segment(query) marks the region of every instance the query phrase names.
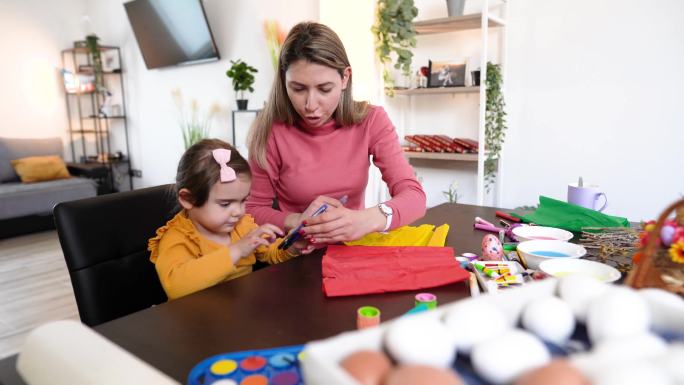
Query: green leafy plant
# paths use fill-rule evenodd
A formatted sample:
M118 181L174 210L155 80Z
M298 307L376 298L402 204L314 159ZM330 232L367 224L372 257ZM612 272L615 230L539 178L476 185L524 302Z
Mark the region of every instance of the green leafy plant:
M86 46L88 50L92 60L94 72L96 89L98 92L102 92L105 90L104 86L104 82L102 62L101 55L98 42L99 38L95 34L86 36Z
M458 192L458 188L459 186L458 181L453 181L449 186L447 191L442 192L447 199L448 203L457 203L459 197Z
M215 115L220 112L220 107L215 102L207 113L200 113L199 103L194 98L190 104L190 114L186 115L184 102L181 89L173 89L172 96L179 111L179 124L183 137L184 147L186 150L194 144L205 138L209 137L212 121Z
M254 88L251 86L255 83L255 78L253 74L258 72L257 69L247 64L241 60L233 61L231 59L231 67L226 73L227 76L232 79L233 88L236 93L236 99L245 99L244 94L245 91L253 92Z
M489 192L496 179L498 168L498 161L505 137L505 131L507 127L505 107L505 103L502 91L502 75L500 65L487 62L486 77L486 103L485 126L485 150L487 157L484 163L484 168L485 190Z
M376 22L371 30L375 36L375 48L377 57L383 65L383 77L385 85L385 91L388 96L393 96L394 81L388 69L392 62L392 53L397 57L393 67L402 71L405 76L411 76L411 66L413 54L410 49L416 46L416 32L412 21L418 15L418 10L414 4L414 0L377 0Z

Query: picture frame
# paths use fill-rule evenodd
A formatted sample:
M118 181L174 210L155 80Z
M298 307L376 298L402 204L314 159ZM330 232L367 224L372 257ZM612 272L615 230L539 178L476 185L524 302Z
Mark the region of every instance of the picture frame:
M114 49L111 49L102 51L101 55L102 59L102 68L103 72L119 72L121 67L119 59L118 51Z
M437 61L429 60L429 66L428 87L432 88L439 87L464 87L466 84L466 80L467 58L462 58L460 59L453 59Z

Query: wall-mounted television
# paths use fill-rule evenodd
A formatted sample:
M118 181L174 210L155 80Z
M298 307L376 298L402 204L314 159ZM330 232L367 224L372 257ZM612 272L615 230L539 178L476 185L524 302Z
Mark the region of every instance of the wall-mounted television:
M134 0L124 4L131 25L146 65L148 69L218 60L220 56L211 32L201 0Z

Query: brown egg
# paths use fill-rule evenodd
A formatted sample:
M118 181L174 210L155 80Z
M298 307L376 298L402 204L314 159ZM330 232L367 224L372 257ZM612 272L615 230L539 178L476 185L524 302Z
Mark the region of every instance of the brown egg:
M391 363L388 357L381 352L370 350L362 350L348 355L340 364L344 369L362 385L380 385L384 377L389 371L391 367Z
M550 363L542 367L537 368L524 373L515 379L513 385L545 385L549 384L558 385L590 385L589 381L579 370L574 367L566 360L557 359L550 362Z
M429 366L419 365L408 365L401 366L389 372L383 385L464 385L463 380L452 370L447 370Z

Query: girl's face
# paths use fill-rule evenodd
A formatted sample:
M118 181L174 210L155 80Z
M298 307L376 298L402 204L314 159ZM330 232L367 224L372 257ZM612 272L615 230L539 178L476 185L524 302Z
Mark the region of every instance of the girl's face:
M229 234L234 229L236 224L245 213L245 202L250 192L251 180L248 174L238 174L238 178L233 181L225 183L218 181L211 188L207 201L201 206L195 206L183 199L183 190L181 190L180 199L181 205L186 209L189 217L201 233L224 236Z
M320 127L331 119L338 105L342 92L347 86L351 72L351 67L344 68L343 77L333 68L302 59L294 62L289 66L285 74L286 87L288 96L296 111L307 125L311 127Z

